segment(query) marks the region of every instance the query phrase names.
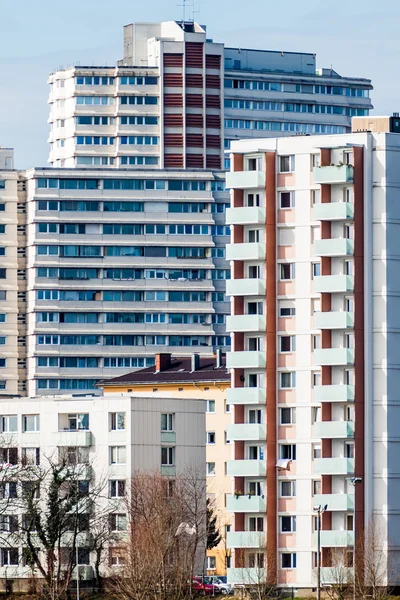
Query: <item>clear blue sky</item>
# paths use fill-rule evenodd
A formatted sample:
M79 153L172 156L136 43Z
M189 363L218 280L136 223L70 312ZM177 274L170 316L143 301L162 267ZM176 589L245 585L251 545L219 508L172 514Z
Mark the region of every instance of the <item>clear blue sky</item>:
M113 64L122 56L122 25L135 21L154 21L179 19L182 15L181 0L62 0L57 3L53 0L2 2L0 25L0 145L16 147L16 167L46 166L48 152L47 139L48 134L47 75L55 69L79 62L86 65ZM194 18L207 26L209 36L228 45L268 49L313 52L317 54L317 66L332 67L342 75L370 77L375 88L372 97L376 114L387 114L400 109L400 79L398 75L400 4L394 0L353 0L349 2L330 2L318 0L246 0L195 0L200 10Z

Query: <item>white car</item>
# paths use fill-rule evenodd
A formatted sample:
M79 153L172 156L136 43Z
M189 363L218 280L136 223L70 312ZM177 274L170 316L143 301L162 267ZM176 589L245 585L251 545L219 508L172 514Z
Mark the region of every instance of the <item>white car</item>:
M227 583L224 583L218 576L214 575L215 576L204 576L204 582L210 584L214 585L219 591L221 594L226 595L233 594L234 590L232 585Z

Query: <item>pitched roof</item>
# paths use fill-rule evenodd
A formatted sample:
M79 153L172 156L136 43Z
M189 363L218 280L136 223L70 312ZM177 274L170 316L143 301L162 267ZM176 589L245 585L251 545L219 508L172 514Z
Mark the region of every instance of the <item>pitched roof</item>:
M226 363L225 356L222 356L222 367L216 368L216 357L207 357L199 358L199 367L193 372L192 367L191 357L175 358L171 358L170 364L166 366L160 371L156 371L156 366L142 369L108 380L101 381L98 385L99 387L125 385L166 383L217 382L230 382L230 374L226 367Z

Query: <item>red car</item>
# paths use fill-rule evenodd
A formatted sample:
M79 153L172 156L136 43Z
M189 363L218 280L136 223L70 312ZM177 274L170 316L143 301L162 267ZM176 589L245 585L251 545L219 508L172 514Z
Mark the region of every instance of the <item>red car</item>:
M192 580L192 590L194 594L210 596L219 594L220 593L219 589L215 586L211 584L203 583L200 578L196 578Z

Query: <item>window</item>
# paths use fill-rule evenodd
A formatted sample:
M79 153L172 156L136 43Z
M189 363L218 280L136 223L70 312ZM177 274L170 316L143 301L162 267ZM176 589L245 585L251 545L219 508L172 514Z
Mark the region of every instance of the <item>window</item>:
M296 348L296 337L294 336L280 336L279 341L279 349L280 353L286 353L295 352Z
M295 279L295 263L282 263L279 265L280 271L280 280L283 281L291 280Z
M281 408L279 409L280 413L280 425L288 425L295 424L296 422L296 410L295 408L291 408L285 407L286 408Z
M174 431L174 427L175 415L172 413L168 413L166 414L161 414L161 431L164 432L170 432Z
M110 427L111 431L114 431L125 430L125 424L126 416L125 412L116 412L114 413L110 413Z
M313 496L322 494L321 493L321 480L313 480L312 485L312 490Z
M68 414L67 418L68 422L68 431L83 430L89 430L89 413L82 413L80 414Z
M312 423L314 424L321 421L321 407L312 407Z
M18 566L19 562L19 552L18 548L2 548L0 551L1 561L1 565L4 566Z
M162 447L161 450L161 465L164 466L171 466L175 465L175 447Z
M345 442L345 457L348 458L354 458L354 443Z
M257 531L261 532L264 531L264 518L262 517L250 517L249 520L249 531Z
M352 514L348 514L347 516L346 514L346 527L348 531L353 531L354 529L354 517Z
M353 276L354 274L354 261L352 260L345 260L344 263L344 274L346 275ZM1 272L1 268L0 270Z
M348 349L354 349L354 334L352 333L347 333L345 334L344 335L344 347Z
M311 376L312 386L313 388L317 386L321 385L321 372L314 371L316 372L312 372Z
M112 566L123 566L126 564L125 561L125 550L113 547L112 546L109 550L110 562Z
M6 269L4 268L0 268L0 279L6 279Z
M110 528L112 532L126 531L127 527L127 518L126 514L120 513L122 514L111 514L109 515L110 523Z
M295 388L296 386L296 373L294 372L281 372L280 375L280 388L282 389L286 389Z
M312 263L312 279L316 278L314 277L319 277L321 274L321 267L320 263Z
M125 497L126 493L126 484L125 480L110 480L109 483L109 497L112 498L118 498Z
M294 304L294 303L295 302L282 300L283 301L279 301L279 317L291 317L295 316L296 312Z
M253 568L264 569L265 565L265 558L264 554L260 552L258 553L257 553L252 552L248 554L248 564L249 568Z
M280 156L279 159L279 170L281 173L292 172L295 170L295 157L294 155L290 155L288 156Z
M281 516L280 519L280 523L281 533L287 533L296 532L296 517L294 516Z
M321 336L319 335L312 335L312 350L319 349L321 346Z
M3 448L1 449L0 450L0 464L3 463L8 463L12 465L14 465L18 464L18 448Z
M230 404L226 403L225 406L225 413L230 413L231 411L231 409Z
M216 557L214 556L207 556L207 564L206 566L207 570L216 570Z
M296 496L296 482L297 481L294 480L290 481L280 481L280 496L283 497L292 497Z
M214 476L215 474L215 462L207 462L206 465L206 474L209 476Z
M281 568L284 569L292 569L296 568L296 553L281 553Z
M215 400L207 400L207 412L210 413L215 413Z
M216 436L215 432L207 432L207 444L215 444L216 442Z
M8 483L4 483L0 484L0 499L18 498L18 486L17 482L6 482Z
M40 416L38 415L23 415L22 420L23 428L23 432L39 432L40 430Z
M17 415L6 415L1 417L1 429L3 433L17 432L18 430Z
M68 465L87 464L89 461L89 447L59 447L59 460L60 464L64 463Z
M294 444L281 444L280 447L280 458L284 460L292 460L292 461L296 460L296 445Z
M321 458L321 444L313 444L313 451L312 449L313 455L313 459L317 459Z
M248 195L247 193L247 206L250 207L258 207L261 205L260 202L260 194L249 193Z
M354 370L352 369L345 369L344 372L344 384L353 386L354 384Z
M318 190L311 190L311 202L312 206L316 204L319 204L321 200L320 195L320 189L316 189Z
M110 464L126 464L126 446L111 446L110 449Z
M282 209L287 209L294 208L295 206L295 192L290 192L286 191L284 192L280 192L279 195L279 208Z

